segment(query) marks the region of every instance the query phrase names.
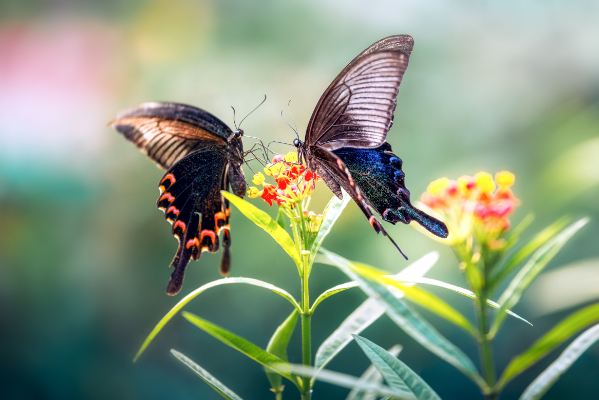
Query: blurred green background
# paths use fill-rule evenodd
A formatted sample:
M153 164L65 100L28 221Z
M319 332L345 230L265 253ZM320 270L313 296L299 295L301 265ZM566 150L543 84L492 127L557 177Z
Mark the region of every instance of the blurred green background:
M169 354L171 347L189 356L246 399L272 398L262 368L176 316L135 365L130 360L156 322L186 293L218 277L219 254L206 254L189 266L182 294L173 299L164 294L177 244L155 203L161 171L106 125L118 111L145 101L177 101L205 108L232 126L231 105L243 116L267 95L269 100L242 125L247 134L290 143L294 135L279 115L289 102L300 132L304 131L313 108L326 86L353 57L373 42L388 35L406 33L415 37L415 47L399 94L395 123L387 138L404 162L407 185L416 199L436 177L508 170L516 174L515 194L523 202L511 221L517 222L532 211L537 217L525 238L566 214L593 218L550 264L548 270L584 260L587 278L533 286L515 310L530 320L534 328L511 318L495 343L499 369L568 313L599 295L599 201L599 4L595 1L355 1L312 1L170 0L146 1L0 0L0 398L5 399L219 399L216 393ZM291 311L289 303L270 292L251 287L226 286L204 293L186 308L264 347L273 331ZM299 296L299 282L294 265L269 237L233 210L232 275L264 279ZM478 398L478 390L467 378L417 344L384 316L363 335L386 348L398 343L405 347L400 357L446 399ZM357 207L351 203L324 245L344 256L396 272L408 265L385 239L376 236ZM546 399L595 398L599 390L599 347L595 346L547 393ZM402 225L386 227L413 260L436 249L442 257L429 276L464 286L455 259L448 249ZM315 349L365 297L356 288L325 301L312 319ZM369 363L353 343L329 367L333 370L359 376ZM438 329L478 363L476 344L454 327L423 311ZM347 280L334 267L317 265L312 275L312 296ZM558 350L510 384L501 398L516 399L529 382L557 356ZM348 390L317 382L313 399L343 399ZM470 300L452 293L434 291L459 309L469 314ZM332 194L321 184L311 208L319 212ZM290 359L299 363L299 332L295 332ZM287 398L297 398L295 388L288 384Z

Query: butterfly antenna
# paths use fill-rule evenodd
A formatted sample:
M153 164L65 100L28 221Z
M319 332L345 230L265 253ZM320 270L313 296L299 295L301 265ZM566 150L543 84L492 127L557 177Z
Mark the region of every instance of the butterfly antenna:
M233 111L233 116L235 129L238 130L237 124L236 124L235 120L235 116L236 112L233 106L231 106L231 107Z
M238 128L236 129L239 129L244 120L255 111L266 101L267 97L266 94L262 102L257 106L241 120L241 121Z
M289 100L288 105L288 109L295 127L294 132L295 132L298 139L300 139L298 132L297 126L291 111L290 104L291 100Z
M295 133L298 139L299 139L299 135L296 129L293 128L284 117L283 115L283 111L285 110L281 110L281 116L286 123Z

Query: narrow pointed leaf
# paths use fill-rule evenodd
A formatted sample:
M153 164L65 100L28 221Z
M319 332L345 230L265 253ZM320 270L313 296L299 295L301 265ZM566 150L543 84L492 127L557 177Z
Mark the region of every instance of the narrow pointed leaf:
M507 251L517 243L522 233L534 220L534 215L530 212L524 219L513 228L510 231L506 240L507 241L503 251Z
M275 221L265 212L246 201L227 191L221 191L221 194L239 209L245 216L272 236L294 261L299 268L302 264L302 260L292 239L288 233Z
M298 320L298 313L295 309L284 322L278 327L268 343L266 350L268 352L279 358L285 362L288 362L287 347ZM275 393L283 391L281 376L268 368L265 368L267 376Z
M317 253L325 238L329 233L332 227L341 214L351 198L347 193L343 192L343 199L341 200L334 196L329 202L325 209L324 218L322 222L317 236L314 242L311 250L311 254L314 255Z
M222 396L226 399L231 400L242 400L242 399L213 376L204 369L187 357L181 353L177 351L172 349L171 352L176 358L191 369L195 373L200 377L210 386Z
M473 337L478 338L478 331L464 316L444 301L432 294L410 283L402 282L396 278L387 276L384 271L378 270L368 265L356 262L349 262L361 275L382 282L392 286L402 291L407 299L425 308L470 333Z
M544 357L551 351L582 329L591 324L599 322L599 303L587 307L567 317L550 331L533 344L527 351L513 359L506 368L496 386L499 389L503 388L510 380Z
M389 353L379 346L368 340L357 335L353 335L355 340L373 364L379 371L387 383L391 388L403 391L407 391L412 394L419 400L440 400L440 398L430 386L419 376L406 365L394 356Z
M269 353L243 338L234 334L227 330L209 322L193 314L186 312L182 312L183 317L207 333L224 343L240 352L248 357L269 368L280 375L288 379L295 384L299 385L296 377L291 374L291 368L290 364L286 363L281 359Z
M374 384L381 384L384 378L372 363L360 377L360 381L366 382ZM369 392L365 392L361 390L354 388L349 394L346 400L376 400L377 397L375 393ZM387 352L393 356L393 357L397 357L401 350L402 350L402 346L396 345L391 348Z
M313 377L316 381L317 380L352 389L358 389L375 393L380 396L391 396L397 400L414 400L415 397L404 392L399 391L383 385L360 381L360 379L349 375L322 369L319 369L302 365L291 364L293 374Z
M493 287L500 284L513 270L529 256L557 234L565 227L568 222L568 218L562 218L540 232L522 248L506 259L491 272L489 279L489 283Z
M520 299L524 291L533 281L570 238L588 222L588 218L583 218L565 229L548 241L542 247L538 249L513 279L500 297L498 301L501 306L490 331L490 336L494 336L505 318L506 310L514 307Z
M471 360L458 348L444 337L405 302L395 297L385 284L380 284L362 276L355 269L348 260L328 251L321 249L323 253L329 257L349 278L360 283L361 289L369 296L375 298L385 307L385 313L401 328L427 349L451 364L470 378L485 391L489 388L477 371Z
M551 387L569 368L585 351L599 339L599 325L596 325L586 331L570 344L554 362L530 384L520 398L520 400L539 400Z
M203 292L209 289L220 285L241 283L268 289L278 294L288 300L299 311L301 310L298 304L293 297L286 291L268 283L255 279L238 277L236 278L226 278L217 280L204 285L190 293L177 303L158 323L147 337L133 360L135 362L148 346L155 337L174 315L184 307L191 300Z
M346 290L352 288L360 286L355 282L350 282L341 284L329 289L324 292L316 299L311 308L309 312L313 313L316 307L325 299L335 294Z
M441 281L424 277L420 278L411 279L403 283L410 283L423 284L435 286L447 289L463 295L472 299L477 299L476 295L471 291L467 289L463 288ZM531 323L517 314L513 313L510 309L505 312L514 317L523 321L533 327L532 323ZM499 304L491 300L487 299L486 302L491 307L498 309L501 308ZM400 279L391 275L386 275L385 278L389 278L400 282Z
M346 318L343 322L321 345L318 349L315 358L315 368L322 368L329 362L344 348L353 340L351 334L358 334L368 327L380 317L385 312L385 308L375 298L369 298ZM414 279L422 276L429 271L439 258L438 252L431 252L411 264L400 272L396 276L406 280ZM323 256L318 257L322 257L320 262L335 265L327 258ZM395 291L394 295L402 297L403 293Z

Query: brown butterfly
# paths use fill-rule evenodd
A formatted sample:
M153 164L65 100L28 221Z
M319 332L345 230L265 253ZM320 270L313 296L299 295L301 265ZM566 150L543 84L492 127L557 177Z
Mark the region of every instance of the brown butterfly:
M375 210L384 220L394 224L399 221L407 224L414 220L438 237L447 237L448 231L445 224L411 205L410 194L405 185L401 159L395 155L386 140L387 133L392 126L399 87L408 64L414 41L410 35L396 35L378 41L361 53L342 70L325 91L316 106L309 122L304 142L295 138L294 143L298 150L300 160L305 159L309 168L318 173L337 197L342 198L341 187L349 194L366 216L376 232L388 236L382 225L374 216L371 209ZM398 249L405 256L397 244L389 237Z
M124 111L110 125L138 147L161 168L168 171L159 182L160 195L156 206L165 212L165 217L172 225L172 233L179 241L178 250L171 264L174 269L167 287L167 294L175 296L181 289L185 271L190 259L198 260L202 252L217 252L219 247L219 234L223 232L223 254L219 271L224 275L228 274L230 267L230 247L231 243L229 219L230 213L229 204L219 191L232 189L232 193L243 198L246 191L246 183L241 166L244 161L242 140L243 130L232 131L225 123L213 115L199 108L188 105L173 103L145 103Z

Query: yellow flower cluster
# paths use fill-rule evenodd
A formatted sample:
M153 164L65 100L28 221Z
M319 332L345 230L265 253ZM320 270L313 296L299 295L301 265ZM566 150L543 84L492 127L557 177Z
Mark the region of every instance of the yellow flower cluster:
M508 217L519 203L509 188L515 183L515 175L507 171L503 171L496 174L494 180L491 174L484 172L480 172L473 176L463 176L454 181L444 177L431 182L421 198L422 203L437 213L442 220L447 224L451 237L445 243L449 244L466 239L471 233L475 223L479 223L481 227L481 232L487 232L489 241L495 240L500 234L508 229L510 225Z

